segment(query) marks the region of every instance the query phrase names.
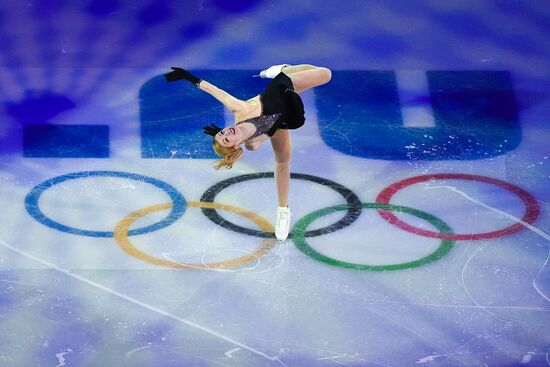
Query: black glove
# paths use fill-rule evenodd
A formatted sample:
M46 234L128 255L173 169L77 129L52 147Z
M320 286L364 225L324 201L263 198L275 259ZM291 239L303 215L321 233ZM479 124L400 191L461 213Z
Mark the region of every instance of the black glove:
M183 68L176 67L172 67L170 68L174 71L168 73L164 75L164 77L167 82L171 82L184 79L189 81L194 84L198 87L200 82L202 81L202 80Z

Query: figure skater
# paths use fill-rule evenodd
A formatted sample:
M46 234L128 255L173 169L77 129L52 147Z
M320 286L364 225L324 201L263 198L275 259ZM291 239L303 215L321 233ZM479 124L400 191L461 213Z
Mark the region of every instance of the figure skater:
M301 127L305 121L303 103L298 93L328 83L331 78L331 71L327 68L305 64L293 66L286 64L272 66L260 72L260 77L273 79L259 95L245 101L238 99L208 82L197 77L188 71L178 67L172 67L172 71L164 75L166 81L171 82L186 79L218 100L234 114L235 125L222 129L213 124L204 127L204 132L213 136L213 150L222 158L213 166L217 169L224 168L229 169L243 156L242 143L247 150L255 151L269 138L275 155L275 168L274 173L278 197L278 203L275 235L278 240L285 240L289 234L291 213L288 204L288 196L290 180L290 165L292 149L289 130Z

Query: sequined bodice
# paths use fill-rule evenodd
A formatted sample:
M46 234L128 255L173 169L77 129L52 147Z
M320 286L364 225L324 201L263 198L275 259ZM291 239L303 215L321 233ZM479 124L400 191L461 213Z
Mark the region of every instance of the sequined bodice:
M280 117L281 113L276 113L276 114L260 116L252 118L240 122L237 124L248 123L252 123L256 128L256 132L248 139L251 139L263 134L267 133L274 125L277 120Z

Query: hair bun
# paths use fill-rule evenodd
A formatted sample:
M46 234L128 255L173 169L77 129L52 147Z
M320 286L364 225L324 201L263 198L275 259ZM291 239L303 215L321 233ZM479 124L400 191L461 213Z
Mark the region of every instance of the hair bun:
M214 136L223 129L221 129L221 128L212 123L203 127L203 132L208 135Z

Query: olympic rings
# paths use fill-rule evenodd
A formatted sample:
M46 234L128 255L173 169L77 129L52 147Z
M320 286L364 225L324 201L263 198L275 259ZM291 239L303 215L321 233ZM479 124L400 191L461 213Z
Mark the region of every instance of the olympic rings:
M540 208L537 201L531 194L516 186L506 182L490 177L476 175L458 174L430 174L417 176L402 180L392 184L381 192L376 199L376 202L380 204L388 204L395 193L405 187L421 182L440 179L457 179L478 181L493 184L503 188L517 195L524 203L526 209L522 221L532 225L540 214ZM384 219L402 229L419 235L433 238L455 240L470 240L491 239L516 232L524 228L520 222L506 228L491 232L472 234L459 234L439 232L435 232L415 227L404 222L399 219L392 213L380 209L379 213Z
M292 173L290 178L306 180L332 188L346 199L347 204L321 209L307 215L298 221L292 231L294 241L297 247L307 255L317 260L331 265L362 270L377 271L406 269L428 264L441 258L452 249L455 240L472 240L494 238L521 230L524 223L533 224L541 212L536 199L526 191L516 186L500 180L484 176L460 174L434 174L411 177L394 183L383 190L376 198L376 203L361 203L357 195L340 184L319 177L304 174ZM224 204L214 202L216 195L224 189L236 183L261 178L269 178L274 176L273 172L268 172L236 176L217 183L204 192L200 201L186 203L191 207L201 208L202 212L213 222L225 228L240 233L265 238L258 249L247 255L230 260L208 264L187 264L156 258L137 249L129 240L128 236L147 233L163 228L173 223L183 215L186 205L184 197L172 186L164 182L147 176L117 171L84 171L58 176L45 181L34 187L25 197L25 207L29 214L39 222L51 228L69 233L93 237L114 237L121 249L131 256L152 264L180 269L185 268L202 269L227 268L251 262L266 254L275 244L273 226L264 218L247 210ZM517 195L523 202L526 208L522 222L493 232L473 234L455 234L447 224L432 215L416 209L393 205L389 203L394 194L401 189L416 183L438 179L456 179L471 180L493 184L505 189ZM55 185L69 180L92 176L107 177L121 177L148 183L166 192L173 199L171 203L155 205L134 212L117 223L114 232L84 230L63 225L47 217L39 208L39 200L43 192ZM376 265L356 264L333 259L316 251L307 244L305 238L333 232L349 225L358 218L364 208L377 210L384 219L400 228L415 234L442 240L438 248L431 254L417 260L399 264L385 265ZM248 218L256 223L261 231L241 227L227 221L218 214L216 209L227 210ZM405 223L388 211L398 211L413 215L431 223L439 232L424 230ZM137 219L149 214L171 208L170 214L160 222L134 230L128 230ZM345 216L334 224L316 230L306 231L306 229L315 219L333 212L346 210Z
M165 260L154 257L143 252L136 248L130 241L128 237L128 229L136 220L148 214L159 211L172 208L172 203L167 203L152 206L136 211L124 218L116 225L114 233L114 238L121 249L129 255L136 258L151 264L180 269L222 269L232 267L253 261L266 254L278 242L274 239L264 239L260 247L248 255L234 259L210 264L188 264ZM187 207L212 208L216 208L233 212L241 215L252 220L264 231L269 232L274 230L272 225L264 218L258 215L243 209L234 206L217 203L203 202L188 202Z
M291 173L290 178L305 180L320 184L331 188L343 196L347 203L347 211L344 217L332 225L319 229L306 232L304 237L312 237L333 232L351 225L359 216L361 212L361 202L357 195L350 190L335 182L319 177L305 174ZM232 177L216 184L205 191L200 200L202 202L214 202L216 195L226 188L234 184L250 180L262 178L270 178L274 177L274 172L263 172ZM275 238L273 231L261 231L245 228L232 223L220 216L215 209L202 208L203 213L212 221L218 225L236 232L249 235L266 238ZM288 238L292 238L292 233L290 233Z
M314 259L327 264L340 267L371 271L385 271L400 270L418 267L438 260L447 254L453 247L454 241L447 239L443 239L437 249L429 255L414 261L390 265L374 265L358 264L337 260L322 254L311 247L305 240L304 231L312 222L320 217L335 212L349 209L346 205L339 205L318 210L305 216L298 221L293 228L294 236L293 240L298 249ZM452 229L443 221L432 215L416 209L388 204L370 203L363 203L361 208L374 209L380 209L398 211L413 215L427 221L434 226L440 231L446 233L453 233Z
M93 176L106 177L118 177L130 179L150 184L166 192L170 197L173 203L173 208L169 215L159 222L148 226L130 231L128 235L135 235L149 233L165 227L178 220L183 214L185 210L185 198L174 187L162 181L146 176L131 173L116 171L84 171L58 176L45 181L34 187L25 198L25 207L28 213L37 221L51 228L64 232L92 237L113 237L113 232L103 231L93 231L80 229L61 224L47 217L41 210L39 206L39 199L43 192L52 187L65 181Z

